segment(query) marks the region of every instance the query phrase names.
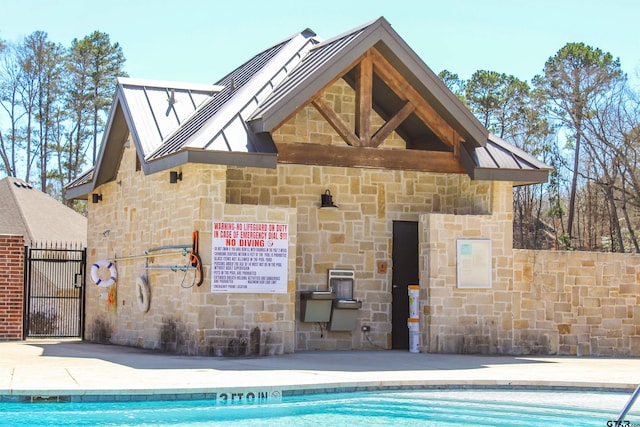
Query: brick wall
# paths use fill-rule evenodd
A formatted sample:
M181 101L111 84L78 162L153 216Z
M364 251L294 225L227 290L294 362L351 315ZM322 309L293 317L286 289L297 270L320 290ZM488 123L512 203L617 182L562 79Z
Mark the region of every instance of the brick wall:
M24 239L22 236L8 235L0 235L0 271L3 271L0 275L0 340L21 340L23 337L23 308L24 276Z

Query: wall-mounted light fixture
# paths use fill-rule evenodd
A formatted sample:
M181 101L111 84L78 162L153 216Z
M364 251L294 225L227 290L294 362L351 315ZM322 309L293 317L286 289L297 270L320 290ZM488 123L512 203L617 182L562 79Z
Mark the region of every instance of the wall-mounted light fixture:
M172 171L170 171L170 176L169 181L172 185L173 184L177 183L177 181L182 181L182 172Z
M333 203L332 196L329 189L327 189L324 194L321 195L321 208L323 209L332 208L334 209L339 207L337 206Z
M92 203L97 204L95 203L100 203L98 202L102 201L102 194L98 194L94 193L92 195Z

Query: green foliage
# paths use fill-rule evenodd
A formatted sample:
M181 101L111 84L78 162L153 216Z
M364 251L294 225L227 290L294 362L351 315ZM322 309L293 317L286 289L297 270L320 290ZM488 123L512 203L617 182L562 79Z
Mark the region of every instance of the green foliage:
M606 93L616 81L624 78L618 59L614 59L612 55L601 50L581 43L568 43L555 54L546 61L543 76L537 76L534 80L535 85L546 95L551 107L550 111L565 125L576 134L581 131L582 120L588 116L590 109L594 107L595 98L600 95Z
M600 242L607 239L613 243L607 246L607 250L623 250L621 240L633 242L625 246L640 248L635 236L640 220L640 170L636 166L640 157L640 144L635 136L640 135L640 102L625 84L626 78L617 59L610 54L582 43L568 43L546 61L542 73L532 79L532 86L512 76L493 71L477 70L467 82L451 71L445 70L438 75L454 93L464 87L464 102L489 131L539 158L553 168L548 183L543 185L541 192L517 189L514 194L514 223L519 229L513 231L522 245L530 244L537 245L540 236L535 234L540 226L546 234L547 220L554 231L556 244L567 249L590 249L603 248ZM581 214L578 233L575 226L577 210ZM590 181L602 191L588 190ZM622 230L620 216L624 219L628 231ZM633 202L634 211L624 208Z
M29 64L33 69L34 98L32 114L35 121L34 132L28 135L32 140L35 151L38 155L35 161L37 165L42 191L46 191L51 147L54 143L52 139L54 122L53 117L62 107L59 101L62 93L62 83L64 79L64 67L65 51L62 46L49 41L46 33L38 31L25 38L21 48L23 63Z
M441 71L438 75L439 77L451 92L459 98L462 102L466 104L465 94L465 90L466 82L458 76L458 74L453 73L445 69Z
M559 243L561 247L565 248L567 250L573 250L572 246L571 245L571 238L568 233L561 233L558 238L558 243Z
M78 142L86 136L93 137L91 162L95 163L97 148L97 136L103 129L104 119L99 113L107 110L111 103L118 76L126 76L123 70L125 59L121 48L118 43L111 43L109 35L95 30L92 34L81 39L74 39L70 48L69 63L69 70L73 77L70 81L69 89L75 96L68 98L68 102L72 107L78 121L83 123L85 127L79 127L76 135Z
M526 108L529 101L529 85L513 76L485 70L480 70L475 72L466 84L465 98L470 109L491 132L502 138L508 138L518 133L518 120Z
M117 77L126 74L123 69L125 60L122 50L118 43L111 43L108 34L96 31L81 39L74 39L68 48L49 40L46 32L36 31L23 39L20 44L8 44L0 54L3 60L0 66L0 113L5 113L0 123L8 123L10 127L3 132L4 137L0 142L0 168L10 175L15 176L19 170L28 182L40 182L42 190L61 195L63 186L76 177L88 163L94 162L98 136L103 131L107 113L112 101Z

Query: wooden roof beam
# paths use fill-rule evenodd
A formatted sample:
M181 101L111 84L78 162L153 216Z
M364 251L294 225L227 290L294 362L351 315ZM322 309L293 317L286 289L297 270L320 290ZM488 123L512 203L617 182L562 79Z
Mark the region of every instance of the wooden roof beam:
M278 150L278 163L285 163L367 168L379 168L391 170L412 170L434 172L463 174L467 173L459 160L454 159L452 153L448 152L417 150L390 150L362 147L357 149L348 147L296 142L284 143L276 143Z
M356 147L361 145L360 139L355 135L338 115L320 96L311 101L312 104L334 129L348 145Z
M360 140L360 146L371 146L372 122L371 123L373 99L372 93L373 87L373 66L370 55L367 52L360 63L356 68L355 97L356 95L355 116L355 133Z
M375 148L379 146L409 115L415 111L414 105L408 102L400 109L400 110L377 131L372 138L370 146Z
M374 47L370 51L374 66L374 71L401 99L406 100L415 106L415 113L435 134L439 139L451 147L456 154L458 151L457 145L462 141L462 137L449 125L421 95L411 86Z

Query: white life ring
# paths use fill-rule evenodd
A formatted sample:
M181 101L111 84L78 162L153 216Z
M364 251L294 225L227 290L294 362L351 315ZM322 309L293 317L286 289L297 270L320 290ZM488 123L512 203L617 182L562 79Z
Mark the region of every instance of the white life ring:
M139 276L136 280L136 299L140 310L144 313L148 312L150 307L150 289L147 280L145 276Z
M117 271L114 263L109 261L103 260L99 260L92 265L90 274L92 280L97 286L102 287L109 287L115 283L117 278ZM110 274L110 278L105 280L100 279L98 272L101 267L109 268Z

